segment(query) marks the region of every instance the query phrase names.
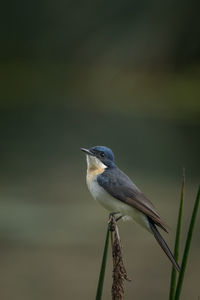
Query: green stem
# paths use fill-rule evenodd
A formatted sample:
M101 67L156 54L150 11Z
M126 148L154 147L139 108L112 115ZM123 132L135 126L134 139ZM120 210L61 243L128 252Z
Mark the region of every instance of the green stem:
M179 275L177 286L174 300L179 300L181 292L186 267L189 253L192 237L195 223L198 210L199 203L200 199L200 185L199 187L195 202L191 219L190 224L190 225L187 237L182 261L180 274Z
M105 272L106 267L107 257L109 242L109 235L110 231L109 229L109 225L108 225L106 237L104 248L103 256L101 265L101 269L100 271L98 284L97 289L96 296L96 300L101 300L102 296L104 280Z
M176 232L175 244L174 251L174 257L177 262L178 262L179 255L180 249L180 242L181 230L183 211L184 194L185 180L185 173L183 168L183 175L181 193L180 202L178 218ZM174 298L175 293L176 289L177 273L177 272L173 266L172 269L171 276L170 289L169 300L173 300Z

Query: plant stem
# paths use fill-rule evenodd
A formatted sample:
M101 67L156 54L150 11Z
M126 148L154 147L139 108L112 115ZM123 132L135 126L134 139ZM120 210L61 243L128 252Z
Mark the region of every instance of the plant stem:
M191 219L189 229L187 236L186 243L183 256L181 267L181 271L179 275L176 291L174 300L179 300L181 292L186 267L189 253L192 237L194 229L194 227L198 210L198 208L200 200L200 185L199 187L195 202Z
M101 268L99 276L99 279L97 289L96 296L96 300L101 300L102 296L103 288L105 273L107 258L108 249L109 243L109 232L110 234L109 223L108 226L106 236L105 242L103 255L102 259Z
M185 180L185 170L183 169L182 185L181 189L181 193L179 211L177 224L176 233L175 243L174 252L174 257L177 262L178 262L179 255L180 249L180 242L181 230L183 211L184 194ZM176 289L177 273L177 272L174 267L172 267L171 276L170 289L169 300L173 300L174 298L175 293Z

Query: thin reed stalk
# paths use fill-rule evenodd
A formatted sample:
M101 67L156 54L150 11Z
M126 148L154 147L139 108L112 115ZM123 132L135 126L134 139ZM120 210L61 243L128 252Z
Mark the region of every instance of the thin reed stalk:
M181 270L179 276L174 299L177 300L179 300L182 288L185 272L188 259L191 242L194 230L194 227L197 215L200 199L200 185L198 191L194 205L193 211L192 215L188 232L185 247L182 262L181 266Z
M178 262L180 249L180 245L181 229L183 213L184 192L185 182L185 170L183 169L182 183L181 192L180 202L178 218L176 232L175 244L174 251L174 257L177 262ZM172 267L171 276L170 289L169 300L173 300L175 295L176 290L177 276L177 272L174 267Z
M102 295L104 282L105 272L107 260L107 256L109 244L109 243L110 225L108 224L106 236L104 248L102 260L100 272L99 277L97 289L96 296L96 300L100 300L102 299Z

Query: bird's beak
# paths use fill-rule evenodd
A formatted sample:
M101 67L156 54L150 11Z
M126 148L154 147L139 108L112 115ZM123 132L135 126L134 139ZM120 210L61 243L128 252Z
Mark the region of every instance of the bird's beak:
M94 156L94 155L89 149L81 148L81 151L85 152L88 156L89 155Z

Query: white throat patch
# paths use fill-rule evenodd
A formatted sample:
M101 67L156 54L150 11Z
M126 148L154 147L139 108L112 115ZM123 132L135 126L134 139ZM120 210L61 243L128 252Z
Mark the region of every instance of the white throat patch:
M106 165L102 163L99 159L93 156L87 155L86 157L87 161L87 166L89 171L91 169L95 170L98 169L96 170L101 169L106 169L107 167Z

